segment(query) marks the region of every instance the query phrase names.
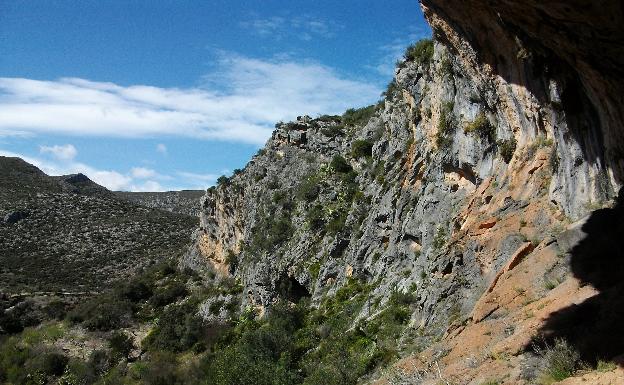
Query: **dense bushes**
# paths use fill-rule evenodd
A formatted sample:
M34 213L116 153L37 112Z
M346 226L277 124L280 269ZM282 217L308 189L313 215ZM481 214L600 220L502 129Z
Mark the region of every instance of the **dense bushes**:
M62 374L68 362L68 358L59 351L42 347L31 347L18 344L17 339L11 338L12 339L0 340L0 382L14 384L31 384L46 383L47 376L58 376Z
M0 350L0 382L24 383L26 378L44 378L55 375L58 384L111 383L174 384L257 385L269 384L344 385L356 384L361 377L393 361L397 357L396 338L402 331L411 314L411 296L397 292L393 294L384 309L376 309L377 315L353 326L353 320L367 305L369 317L371 313L369 298L372 286L351 278L335 295L326 297L317 308L310 308L308 299L303 298L295 305L279 302L270 307L266 317L259 319L251 309L237 319L219 324L206 323L196 315L198 302L189 298L182 302L168 305L158 313L153 330L142 342L144 353L138 361L126 360L133 347L132 339L118 331L108 337L108 349L95 350L87 360L69 359L55 351L37 351L21 345L14 340L2 343ZM158 282L175 279L180 273L165 275L155 273L156 282L144 281L150 289L158 289ZM234 282L224 281L218 292L239 292ZM126 287L137 288L142 286L133 284ZM146 306L151 299L143 299Z
M149 350L163 350L175 352L181 352L189 349L201 340L203 328L202 319L194 313L197 311L192 304L183 304L181 305L173 305L166 308L158 320L157 326L152 331L143 341L143 347Z
M258 222L254 227L250 243L245 246L245 250L252 255L257 255L265 251L271 251L278 247L285 242L291 237L294 230L290 216L286 212L279 215L271 214L261 214Z
M70 312L68 316L70 321L74 323L81 323L89 330L96 330L103 331L112 330L128 326L133 317L133 308L131 302L112 295L102 295L78 306L77 308Z
M296 361L300 356L296 343L295 333L302 325L305 313L305 306L301 304L293 309L284 304L278 304L272 308L268 317L263 321L259 322L248 316L233 329L229 337L231 342L222 349L215 352L207 357L204 363L205 376L207 383L218 385L249 385L295 384L300 383L301 377L297 370Z
M267 318L259 322L250 317L242 318L227 338L229 343L209 354L202 365L206 382L219 385L248 384L266 384L347 385L357 383L358 379L381 365L386 365L396 358L397 354L389 340L395 338L409 317L408 305L398 300L391 301L382 319L374 318L375 330L367 328L368 322L349 330L354 316L361 310L370 291L370 287L351 279L335 296L326 298L317 310L309 308L306 301L301 301L294 307L278 304L272 308Z
M190 277L187 273L177 271L171 262L166 261L155 266L127 281L119 284L110 292L92 298L80 304L68 313L67 318L73 323L81 323L89 330L105 331L118 329L129 325L142 314L148 314L178 300L188 294L185 283Z

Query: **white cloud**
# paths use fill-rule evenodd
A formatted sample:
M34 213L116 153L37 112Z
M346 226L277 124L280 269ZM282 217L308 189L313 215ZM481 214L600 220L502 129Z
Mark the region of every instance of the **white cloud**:
M302 114L340 113L350 107L367 105L378 97L380 90L368 83L344 78L330 68L313 62L296 62L292 60L263 60L228 54L223 54L214 73L206 76L204 87L183 89L175 88L162 88L140 85L126 87L110 83L71 78L63 78L52 82L19 78L0 78L0 137L28 134L53 133L76 136L129 137L140 138L166 136L181 136L213 140L237 141L261 145L268 139L275 123L281 120L291 120Z
M40 146L40 153L50 153L56 158L60 160L70 160L74 159L77 154L76 148L71 144L64 145L44 146Z
M135 167L131 169L131 174L134 178L145 179L152 178L156 176L158 174L154 170L142 167Z
M148 180L140 184L134 184L128 189L131 191L150 192L154 192L165 191L165 189L156 181L150 180Z
M241 22L240 26L254 33L263 37L269 37L277 40L281 40L293 36L306 41L312 40L314 37L329 38L334 37L337 30L343 29L343 25L327 20L321 19L308 15L300 15L302 16L286 17L276 16L265 18L252 18L246 21Z
M164 155L168 154L167 153L167 148L165 144L161 143L158 143L156 147L156 151Z
M209 183L213 183L222 175L212 174L203 174L188 172L184 172L182 171L177 173L179 176L187 180L192 181L200 181Z

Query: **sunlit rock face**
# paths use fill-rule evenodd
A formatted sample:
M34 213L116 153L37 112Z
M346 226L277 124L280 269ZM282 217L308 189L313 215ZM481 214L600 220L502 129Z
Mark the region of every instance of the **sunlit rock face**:
M371 286L370 299L352 322L369 321L395 291L414 294L410 321L398 343L401 354L427 347L421 355L404 360L405 380L438 382L442 373L457 383L485 382L484 372L506 378L513 383L530 383L537 375L539 359L529 348L552 314L599 293L579 280L569 267L583 265L564 235L596 209L612 205L624 178L623 102L618 93L623 84L622 8L611 1L588 5L518 1L468 1L422 0L422 7L435 35L433 41L412 47L396 68L394 79L378 105L338 117L299 117L295 122L279 123L267 145L241 170L205 195L194 243L183 264L238 279L244 285L244 305L266 310L277 300L309 297L314 305L355 279Z

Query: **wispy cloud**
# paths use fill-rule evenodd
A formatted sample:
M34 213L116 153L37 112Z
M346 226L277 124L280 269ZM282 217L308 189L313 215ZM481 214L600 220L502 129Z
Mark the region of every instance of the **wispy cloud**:
M165 155L167 154L167 148L165 144L161 143L159 143L158 145L157 143L156 150L157 152L162 154Z
M332 69L314 62L299 62L286 59L274 60L263 60L230 54L221 54L216 72L205 77L202 87L184 89L178 88L162 88L142 85L126 86L75 78L64 78L53 81L46 81L18 78L0 78L0 136L9 136L44 133L53 133L77 136L130 137L138 138L172 136L182 136L213 140L223 140L262 144L268 139L276 121L292 119L303 114L339 113L350 107L364 105L375 100L380 90L365 82L345 78Z
M431 31L426 28L428 27L414 27L403 36L396 37L391 41L378 47L377 51L379 54L374 63L368 66L370 68L376 71L381 75L386 76L394 76L395 65L396 61L402 58L405 51L408 46L420 40L431 36Z
M75 158L77 154L76 148L71 144L67 144L65 145L43 146L39 147L41 153L48 153L52 154L56 158L62 160L70 160Z
M280 40L285 38L294 36L302 40L311 40L314 38L331 38L335 36L337 31L344 27L340 24L332 21L320 19L309 15L302 15L290 17L275 16L266 18L252 18L246 21L241 22L240 26L260 36Z
M206 183L213 183L218 179L220 175L214 174L204 174L188 172L181 171L176 174L187 180L196 181L200 181Z

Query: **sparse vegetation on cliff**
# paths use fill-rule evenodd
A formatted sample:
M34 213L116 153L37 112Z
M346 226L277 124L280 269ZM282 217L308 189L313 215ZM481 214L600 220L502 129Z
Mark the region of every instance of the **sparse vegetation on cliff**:
M512 139L500 140L497 143L500 155L506 163L510 162L512 158L516 148L516 141L514 137L510 138Z
M440 107L440 113L438 122L437 126L436 139L436 144L440 149L444 149L449 147L453 142L452 135L455 129L454 125L455 121L453 115L454 102L444 102Z
M434 50L433 41L430 39L423 39L409 46L406 51L404 55L405 59L409 61L414 61L421 64L429 64L433 57Z

